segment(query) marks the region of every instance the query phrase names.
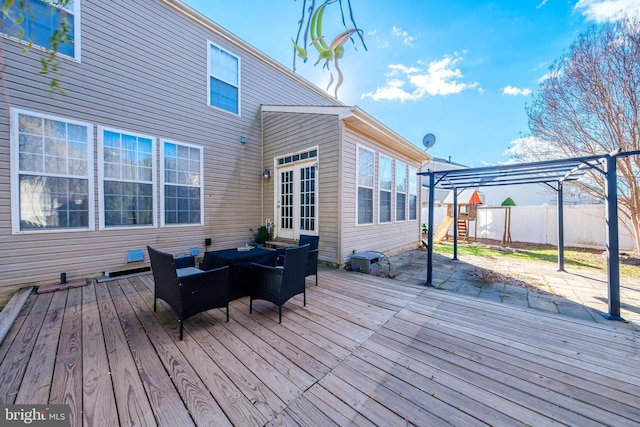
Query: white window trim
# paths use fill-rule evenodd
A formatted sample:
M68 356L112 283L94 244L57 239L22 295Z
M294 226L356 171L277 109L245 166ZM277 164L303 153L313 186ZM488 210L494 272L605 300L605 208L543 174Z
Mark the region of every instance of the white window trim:
M207 106L214 109L234 116L241 117L242 105L241 96L242 98L241 83L241 57L235 53L225 48L210 40L207 40L207 74L206 78L207 92L206 96L207 102ZM212 104L210 99L211 93L210 83L211 73L211 57L210 59L211 45L226 52L234 57L238 60L238 73L237 71L238 82L237 86L238 92L238 112L236 113L218 107Z
M74 17L74 33L73 37L74 53L73 57L60 53L56 53L60 58L64 58L76 61L79 63L81 62L81 7L81 0L73 0L73 9L72 13ZM29 45L29 42L17 37L8 35L0 32L0 36L8 39L16 41L26 46ZM46 52L51 52L48 48L33 43L30 48L40 50ZM70 8L64 8L68 10Z
M378 160L378 194L384 191L390 193L391 209L389 221L382 221L380 217L382 213L382 208L380 204L382 199L381 199L380 195L378 195L378 224L388 224L393 223L394 213L394 184L395 186L394 160L390 157L379 153ZM383 190L381 184L381 173L382 169L381 166L383 157L391 162L391 190Z
M419 193L420 195L419 187L420 189L420 184L417 173L417 168L410 166L408 168L408 186L407 209L407 221L418 221L420 216L420 200ZM416 219L410 219L411 207L410 200L411 196L416 196ZM412 179L415 180L415 193L411 193L411 183Z
M161 139L160 143L160 221L161 227L187 227L200 226L204 225L204 161L204 147L200 145L187 143L171 139ZM169 143L179 145L196 148L200 149L200 223L186 224L165 224L165 164L164 147L165 143Z
M157 228L157 177L156 142L157 138L149 135L140 134L124 130L98 125L97 130L98 147L97 150L98 176L98 193L99 215L99 230L114 230L146 228ZM152 179L150 183L152 184L153 204L153 225L112 226L105 226L104 183L104 131L109 131L152 140Z
M77 62L81 62L81 21L82 23L81 14L81 8L80 6L81 0L74 0L74 21L75 25L74 30L74 58Z
M10 112L10 170L12 234L19 234L64 233L75 232L95 231L94 161L94 125L89 123L52 115L11 107ZM82 228L31 230L22 231L20 228L20 201L19 178L20 173L19 168L19 138L18 134L19 126L18 114L28 115L45 119L61 121L81 126L85 126L88 130L87 165L88 195L88 224L87 228Z
M376 221L375 222L376 190L376 154L375 150L361 144L357 144L356 149L356 161L355 190L355 225L359 227L375 225ZM372 181L374 185L370 187L362 185L358 182L359 172L360 148L361 148L372 153L374 161ZM359 223L358 219L359 217L359 209L358 188L368 188L372 190L372 221L369 223Z
M396 185L394 187L394 199L393 204L395 207L394 214L394 222L399 223L407 222L408 214L408 182L407 175L408 165L403 162L397 160L395 161L394 176L394 181ZM398 176L397 173L399 164L405 167L405 182L406 187L404 192L398 191L397 186L397 180ZM397 217L398 206L397 205L397 194L404 194L405 196L404 210L405 214L405 218L402 220L398 220Z

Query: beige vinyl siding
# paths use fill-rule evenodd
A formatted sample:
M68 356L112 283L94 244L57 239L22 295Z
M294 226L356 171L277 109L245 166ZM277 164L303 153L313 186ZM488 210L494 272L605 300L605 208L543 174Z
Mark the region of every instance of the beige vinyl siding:
M56 281L63 270L71 280L140 265L126 265L126 250L145 248L147 244L175 254L197 247L204 252L204 237L211 237L214 243L209 249L222 249L247 243L251 237L250 229L262 223L261 192L262 151L261 140L260 105L264 103L294 105L336 105L321 90L308 87L296 76L254 54L255 50L227 40L205 25L196 22L166 2L145 0L132 2L108 2L82 1L82 63L62 57L59 80L67 96L51 95L46 91L50 76L39 76L39 59L44 52L36 48L25 54L21 53L22 45L6 38L2 40L8 101L0 106L0 264L0 288L21 284ZM8 106L90 123L100 125L153 136L159 145L160 138L202 146L204 159L204 225L64 232L26 233L11 235L9 113ZM241 114L238 116L207 106L207 39L241 58ZM95 175L95 212L94 225L98 225L98 179ZM160 210L159 185L156 206ZM244 145L239 142L242 135L248 140Z
M342 225L342 240L341 263L348 262L353 252L374 251L390 254L409 247L417 247L420 236L419 220L395 221L395 180L392 195L392 222L379 224L379 184L378 177L379 155L381 154L419 170L420 162L398 153L386 146L356 131L349 126L345 126L343 136L344 140L343 149L343 181L341 187L343 204L341 221ZM357 157L357 150L359 145L375 152L375 183L373 195L373 224L357 225L356 217L357 195L356 187ZM395 161L393 174L395 178Z
M332 264L337 264L338 242L339 236L338 219L339 213L337 204L339 175L339 154L338 147L340 139L340 124L337 115L270 112L263 112L263 118L264 146L264 166L272 170L273 177L265 183L264 197L263 201L265 218L275 219L277 215L275 200L275 187L277 168L273 160L289 154L318 148L318 235L320 236L319 259Z

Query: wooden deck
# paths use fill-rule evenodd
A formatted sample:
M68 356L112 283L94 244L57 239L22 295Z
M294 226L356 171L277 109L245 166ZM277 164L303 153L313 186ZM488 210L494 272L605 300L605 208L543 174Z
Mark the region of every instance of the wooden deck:
M356 273L322 270L316 288L308 278L306 309L298 296L283 307L283 324L277 324L277 312L270 303L257 302L250 316L247 297L231 303L229 324L220 309L204 313L185 321L185 340L177 341L178 324L169 309L161 303L156 314L152 310L152 275L143 275L30 297L0 348L0 403L69 403L73 425L259 426L264 425L371 425L396 426L416 425L577 426L632 426L640 420L640 332L617 322L600 325L536 310L515 307Z

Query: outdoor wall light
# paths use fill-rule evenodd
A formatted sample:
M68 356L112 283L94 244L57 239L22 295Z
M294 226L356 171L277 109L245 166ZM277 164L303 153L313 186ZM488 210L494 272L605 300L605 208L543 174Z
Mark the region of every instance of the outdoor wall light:
M246 137L242 136L240 138L240 142L244 144L244 143L248 142L247 141Z
M268 180L271 176L271 170L267 168L265 168L262 174L262 176L264 180Z

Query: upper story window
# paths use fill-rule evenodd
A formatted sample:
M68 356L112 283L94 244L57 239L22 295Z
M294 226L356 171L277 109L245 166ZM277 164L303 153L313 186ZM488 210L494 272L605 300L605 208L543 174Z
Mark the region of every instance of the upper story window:
M90 219L93 218L93 126L87 123L11 108L11 151L12 219L14 232L27 231L83 229L93 229L93 224Z
M163 209L162 213L163 223L167 225L190 224L203 224L203 204L202 200L203 192L203 152L202 147L181 143L162 141L161 177L163 198L162 203Z
M208 89L209 105L240 115L240 58L209 42L208 53Z
M408 216L409 220L417 220L418 204L418 182L417 169L409 166L409 209Z
M18 1L14 0L8 10L8 18L3 18L0 22L0 31L5 34L47 49L54 50L52 41L55 37L59 43L55 49L60 54L79 59L80 21L80 0L69 0L66 5L61 5L62 1L44 0L28 0Z
M375 159L375 152L363 147L358 147L357 160L357 224L373 224L373 202Z
M392 221L392 195L393 173L393 160L387 156L379 155L379 223L388 223Z
M406 214L407 190L407 167L404 163L396 162L396 221L405 221L407 217Z
M146 136L99 127L98 132L98 139L99 175L102 181L99 188L101 208L100 217L101 227L151 226L155 224L154 219L154 197L155 193L154 186L155 145L153 137Z

